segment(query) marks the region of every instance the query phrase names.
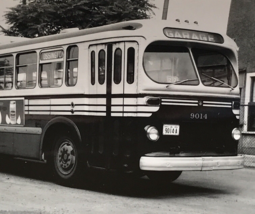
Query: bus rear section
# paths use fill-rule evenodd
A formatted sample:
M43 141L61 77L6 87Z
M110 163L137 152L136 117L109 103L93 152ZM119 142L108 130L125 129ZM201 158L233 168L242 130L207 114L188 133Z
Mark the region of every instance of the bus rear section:
M201 171L206 170L215 170L238 169L243 167L243 157L238 155L238 141L240 137L239 122L239 107L240 103L239 96L238 81L236 69L236 53L230 49L209 44L162 41L157 41L148 45L144 51L143 60L143 67L145 74L143 77L143 93L147 96L146 101L146 105L158 107L157 111L153 112L150 118L142 125L145 133L143 143L141 147L140 169L150 177L160 179L167 178L168 181L176 179L182 171L197 170Z

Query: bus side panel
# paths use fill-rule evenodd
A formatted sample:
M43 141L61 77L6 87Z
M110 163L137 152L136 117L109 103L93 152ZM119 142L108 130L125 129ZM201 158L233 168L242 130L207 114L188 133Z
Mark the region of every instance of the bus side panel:
M13 154L13 133L8 133L0 132L0 153L3 154Z
M40 141L41 135L35 134L37 135L29 134L21 134L17 133L13 135L14 139L14 150L13 152L14 156L19 157L31 158L40 159L40 153L39 155L40 147Z

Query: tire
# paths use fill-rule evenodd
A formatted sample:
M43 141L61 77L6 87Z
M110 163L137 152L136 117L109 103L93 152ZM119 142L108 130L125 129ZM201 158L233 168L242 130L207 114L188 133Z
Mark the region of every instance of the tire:
M80 173L80 166L81 164L78 146L73 137L69 136L59 136L55 138L53 149L53 153L51 157L50 158L50 164L52 168L53 173L53 177L56 182L62 185L69 186L73 186L75 185Z
M168 184L174 181L179 178L180 174L181 176L182 171L150 171L145 174L150 178L148 179L152 180L154 182L165 185L166 184Z

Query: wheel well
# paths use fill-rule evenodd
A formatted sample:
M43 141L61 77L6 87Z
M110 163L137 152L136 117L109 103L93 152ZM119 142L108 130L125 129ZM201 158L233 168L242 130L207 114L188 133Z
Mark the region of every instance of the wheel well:
M43 138L42 145L42 155L44 152L44 159L48 160L47 159L52 152L53 152L53 148L55 138L60 135L69 135L69 136L74 138L74 140L80 142L79 134L75 128L75 127L70 124L67 124L62 122L58 122L49 126L46 131Z

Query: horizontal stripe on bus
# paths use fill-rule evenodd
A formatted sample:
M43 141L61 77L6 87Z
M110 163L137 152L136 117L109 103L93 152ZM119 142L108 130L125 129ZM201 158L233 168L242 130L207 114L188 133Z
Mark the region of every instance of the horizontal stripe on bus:
M51 106L50 109L50 111L72 111L70 110L79 111L106 111L106 106L74 106L72 109L69 105L68 107L66 106ZM30 111L30 106L29 109Z
M213 105L205 104L202 106L207 107L219 107L230 108L233 106L223 105Z
M171 102L186 103L198 103L198 100L182 100L168 99L162 99L162 102Z
M162 102L162 105L172 105L185 106L198 106L198 104L188 103L169 103L171 102L167 103L169 102L165 103L167 102Z
M50 111L50 106L29 106L28 110L31 111Z
M66 112L61 111L53 112L55 113L40 111L35 111L31 112L27 112L26 115L77 115L94 116L106 116L106 112L76 112L72 113L71 111L64 111Z
M232 105L232 103L230 102L223 102L209 101L203 101L204 104L211 104L224 105Z
M135 112L131 113L130 112L128 113L123 113L125 114L119 113L111 113L111 116L114 117L123 117L121 116L128 117L149 117L153 114L149 113L139 113Z
M70 106L71 104L78 105L84 105L88 104L93 105L106 105L106 99L104 98L85 98L67 99L63 99L59 98L61 99L44 99L32 100L28 100L28 103L25 104L30 106L39 105L68 105Z
M42 129L38 127L21 127L5 126L0 126L0 132L11 133L29 134L42 134Z

